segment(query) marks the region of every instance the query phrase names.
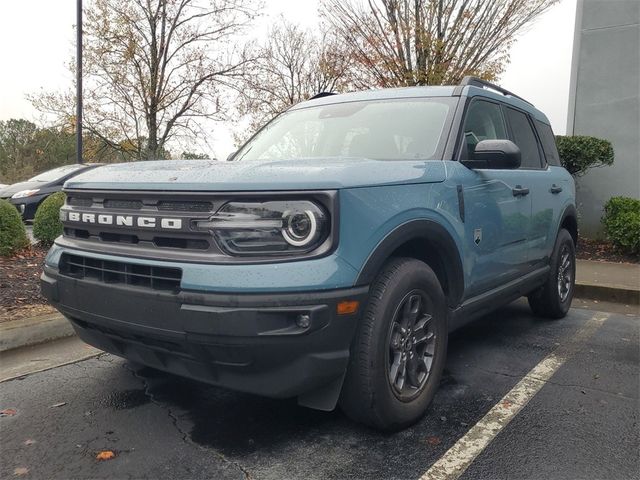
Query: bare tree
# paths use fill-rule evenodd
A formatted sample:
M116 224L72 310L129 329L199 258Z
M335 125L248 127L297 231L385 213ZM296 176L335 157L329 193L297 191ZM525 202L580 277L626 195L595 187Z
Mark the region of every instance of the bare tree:
M251 74L247 75L244 82L240 83L241 113L249 116L251 121L251 131L256 129L291 106L320 92L331 92L342 91L345 87L344 78L347 67L347 57L340 39L326 31L320 34L302 28L280 17L277 22L270 30L266 41L257 54L258 59L252 66Z
M473 75L494 81L503 71L509 59L509 51L518 32L559 0L322 0L322 17L339 31L341 36L350 47L354 67L351 71L350 80L358 88L443 84L456 84L466 75Z
M258 5L250 0L94 0L86 10L84 67L85 129L136 158L164 158L168 142L176 136L185 135L193 137L200 133L200 119L220 118L222 112L221 91L244 74L247 64L251 61L244 48L238 51L234 46L234 40L255 16ZM45 93L31 99L41 111L69 118L73 108L73 96L70 91L62 93Z

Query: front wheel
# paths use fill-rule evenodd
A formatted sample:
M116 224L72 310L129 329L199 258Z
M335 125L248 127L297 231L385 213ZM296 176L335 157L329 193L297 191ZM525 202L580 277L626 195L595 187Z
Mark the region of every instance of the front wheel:
M371 287L369 300L355 338L340 401L341 408L352 419L383 430L397 430L413 424L422 417L434 396L439 384L446 357L448 331L446 317L446 302L441 286L434 272L423 262L408 258L397 258L387 263Z
M528 296L528 302L534 314L543 317L557 319L565 317L571 306L574 291L576 270L575 247L573 239L567 230L561 229L558 235L550 263L551 269L546 283L540 288Z

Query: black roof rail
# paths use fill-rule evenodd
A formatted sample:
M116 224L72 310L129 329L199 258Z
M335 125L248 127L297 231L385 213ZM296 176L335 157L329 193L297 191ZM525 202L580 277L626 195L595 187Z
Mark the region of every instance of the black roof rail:
M308 100L312 100L330 96L338 94L334 92L330 92L322 91L324 92L320 92L313 96L308 99Z
M532 103L517 95L499 86L492 83L473 76L465 76L461 82L454 91L454 96L459 96L464 86L474 86L482 88L490 89L498 92L506 96L510 96L518 99L532 106L534 106Z

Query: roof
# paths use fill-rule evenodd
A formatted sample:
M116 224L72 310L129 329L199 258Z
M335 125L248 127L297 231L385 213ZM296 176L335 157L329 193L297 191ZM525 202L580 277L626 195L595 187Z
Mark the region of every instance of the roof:
M293 106L290 110L295 110L314 106L318 106L349 102L409 98L442 97L458 96L458 91L464 97L484 96L513 106L529 113L535 118L549 125L549 119L539 110L529 103L520 98L473 85L466 85L461 90L454 86L422 86L376 89L324 96L299 103Z
M302 102L295 105L292 109L306 108L311 106L315 106L357 101L382 100L386 99L409 98L432 97L448 97L452 96L455 87L451 86L417 86L411 87L389 88L366 90L341 94L331 95Z

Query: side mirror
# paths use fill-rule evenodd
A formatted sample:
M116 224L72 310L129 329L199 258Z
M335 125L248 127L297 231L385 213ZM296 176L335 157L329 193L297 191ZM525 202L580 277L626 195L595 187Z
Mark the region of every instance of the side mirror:
M518 146L509 140L500 139L498 140L482 140L477 144L470 160L462 160L462 164L472 169L516 169L520 167L521 163L521 152Z

